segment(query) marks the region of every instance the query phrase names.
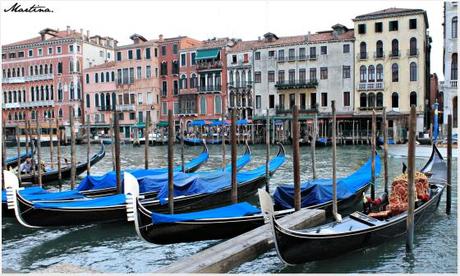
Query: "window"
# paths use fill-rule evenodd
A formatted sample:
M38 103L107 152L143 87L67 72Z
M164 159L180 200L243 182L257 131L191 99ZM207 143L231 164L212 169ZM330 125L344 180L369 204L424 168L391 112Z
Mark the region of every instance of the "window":
M376 67L376 78L378 82L383 81L383 66L382 64L378 64Z
M279 109L283 110L285 105L285 95L283 94L279 94Z
M151 48L146 48L145 51L145 58L147 59L151 59Z
M321 51L321 55L327 55L327 46L321 46L320 51Z
M141 60L141 49L136 49L136 60Z
M112 82L115 81L115 73L113 70L111 73L111 80Z
M130 97L130 104L135 104L135 94L131 94L129 95Z
M290 84L294 84L295 82L295 69L290 69L288 72L289 76L288 74L289 82Z
M135 113L134 112L130 112L129 115L129 120L135 120Z
M326 67L321 67L320 70L320 79L328 79L328 68Z
M414 91L413 90L410 94L410 106L415 105L413 106L417 106L417 93Z
M365 42L361 42L360 45L360 59L366 59L367 57L367 49L366 44Z
M289 59L290 61L295 60L295 49L289 49L288 55L289 53Z
M89 74L86 74L86 82L88 85L90 81L90 77Z
M451 70L451 80L457 80L458 78L458 72L457 68L458 68L457 62L458 56L457 58L457 53L453 53L452 55Z
M410 81L417 81L417 66L415 62L411 62L410 65Z
M206 113L206 100L205 96L201 96L200 99L200 113L201 115L205 115Z
M162 82L162 87L161 96L166 97L167 95L167 82L165 81Z
M343 79L347 79L351 77L351 66L344 66L342 67Z
M90 108L90 95L88 94L86 94L86 107L89 108Z
M261 54L260 56L260 52L255 52L255 60L260 60Z
M316 57L316 47L310 47L310 59L315 59Z
M276 51L272 50L268 52L268 57L271 58L275 57L275 52Z
M410 40L410 56L416 56L417 54L417 41L415 37L412 37Z
M366 32L366 25L364 24L359 24L358 27L358 33L361 34L365 34Z
M284 50L280 49L282 50L278 50L278 59L280 60L284 60Z
M383 23L381 22L376 22L375 25L375 32L378 33L382 33L383 31Z
M285 81L285 77L284 70L279 70L278 73L278 82L280 83L284 83Z
M350 45L348 44L344 44L343 47L343 53L350 53Z
M106 82L110 82L110 73L108 72L106 72Z
M327 93L323 92L321 94L321 106L323 107L327 107Z
M120 84L122 83L122 71L123 70L119 69L117 71L117 83Z
M316 97L316 93L311 93L310 96L310 105L312 106L309 106L313 109L317 109L318 104L317 103Z
M95 83L98 83L99 81L99 77L98 73L95 73L94 78Z
M361 65L363 66L360 66L360 82L366 82L367 80L367 69L365 65Z
M122 52L117 52L117 61L121 61L122 59Z
M42 48L39 48L38 51L38 56L43 56L43 52Z
M48 55L51 55L53 53L53 49L54 48L50 47L48 49Z
M389 31L397 31L398 29L398 21L390 21L389 24Z
M315 81L317 80L316 73L316 68L310 68L309 74L311 75L309 77L310 81Z
M174 60L172 63L172 74L179 74L179 64L177 60Z
M381 92L377 93L376 100L376 106L379 107L383 107L383 94L384 93Z
M142 67L138 66L136 72L137 72L136 76L137 74L137 79L142 79Z
M367 107L367 97L365 93L361 93L360 96L360 107Z
M131 60L133 59L133 51L132 50L128 50L128 59Z
M186 66L186 53L181 53L180 60L181 60L181 64L182 68L184 66Z
M453 16L452 23L452 27L451 25L452 29L452 38L457 38L458 20L456 15L454 18Z
M129 82L129 72L128 70L130 69L126 68L123 68L123 82L121 83L126 84L130 83Z
M306 53L305 48L299 48L299 60L304 60L306 57Z
M372 65L371 64L368 68L368 78L369 82L374 82L375 80L375 67Z
M375 94L373 93L369 93L368 96L368 107L375 107Z
M299 69L299 82L302 83L306 83L306 70L304 69Z
M148 65L146 67L146 78L149 79L151 78L151 67L152 66Z
M182 75L180 79L179 85L179 89L186 89L187 87L187 79L186 75Z
M166 55L166 46L162 46L161 49L161 55L164 56Z
M275 96L273 95L269 95L269 108L274 108L275 104Z
M104 82L104 74L102 71L100 75L101 81L101 83Z
M380 40L376 42L376 58L383 58L384 55L383 50L383 42Z
M399 56L399 43L397 39L393 39L392 42L392 46L391 55L397 57L395 56Z
M392 95L392 108L399 108L399 97L397 92L393 92Z
M245 53L243 55L243 63L248 63L249 61L249 54Z
M74 52L74 48L73 45L69 45L69 52L72 53Z
M295 104L295 94L289 94L289 108L292 109L293 109L293 108Z
M175 44L173 46L173 54L177 54L178 52L178 46L179 45Z
M28 57L33 57L33 51L31 48L28 52Z
M59 45L57 48L57 53L60 54L62 53L62 49Z
M268 71L268 82L274 82L275 80L275 72L273 71Z
M260 109L261 107L261 95L256 95L256 109Z
M392 82L398 82L399 80L399 69L398 64L394 63L392 66Z
M179 91L179 87L178 80L174 80L173 83L173 95L178 95Z
M344 92L343 95L343 99L344 105L345 107L349 107L350 105L350 92L348 91L346 92Z
M214 99L215 114L221 114L222 112L222 100L220 95L216 95Z
M167 64L166 62L162 62L160 68L160 75L167 75Z
M409 19L409 29L417 29L417 19Z
M255 74L254 79L255 83L261 83L261 73L260 71L256 71Z
M196 53L191 53L191 64L194 65L196 64Z

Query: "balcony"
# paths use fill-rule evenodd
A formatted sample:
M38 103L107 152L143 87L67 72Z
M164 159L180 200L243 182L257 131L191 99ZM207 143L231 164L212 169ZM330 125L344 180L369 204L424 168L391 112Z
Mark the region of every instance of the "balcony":
M221 90L221 85L210 85L206 86L199 86L197 90L199 91L197 92L220 92Z
M278 90L289 89L296 89L309 88L313 88L317 87L318 83L319 82L315 79L316 80L304 80L284 81L280 81L276 82L275 86Z
M46 80L50 80L54 79L54 75L52 74L43 74L45 75L41 75L27 76L25 77L25 81L37 81Z
M309 60L317 60L317 56L318 57L315 53L315 55L308 55L307 58Z
M119 111L134 111L135 109L135 105L133 104L126 104L122 105L116 105L116 110Z
M197 110L194 108L185 108L181 109L180 107L178 114L178 115L182 115L195 116L198 114Z
M407 55L410 57L418 57L419 53L419 50L417 49L410 49L407 51Z
M400 57L400 51L398 50L393 50L389 52L389 54L390 58L395 59Z
M11 77L9 78L3 78L2 81L3 84L13 84L24 83L26 81L25 78L26 77Z
M383 60L385 57L385 53L384 55L383 51L381 52L374 52L373 56L375 60Z
M362 52L358 54L357 54L356 58L359 60L367 60L368 58L368 53L366 52Z
M450 83L450 87L455 88L457 88L457 80L451 80Z
M223 65L222 61L213 61L211 62L198 62L196 65L196 69L199 70L212 70L221 69Z
M45 107L54 106L54 100L47 100L43 101L39 101L14 103L5 103L3 104L3 108L7 109L20 108L28 108Z
M229 82L228 84L229 88L251 88L253 83L252 81L244 81L242 82L237 83L235 82Z
M374 110L379 111L383 110L383 106L375 106L373 107L359 107L357 108L361 111L370 111Z
M299 110L299 114L308 114L317 113L318 111L317 107L313 106L309 108L307 108L304 106L300 106ZM275 110L276 108L276 114L292 114L293 110L293 108L292 107L287 109L285 106L276 105Z
M277 59L277 61L281 63L287 61L287 57L282 56L278 56Z
M358 90L362 91L371 90L384 90L384 85L383 81L379 81L377 82L362 82L358 84Z
M99 111L112 111L112 107L110 106L98 106L97 109Z

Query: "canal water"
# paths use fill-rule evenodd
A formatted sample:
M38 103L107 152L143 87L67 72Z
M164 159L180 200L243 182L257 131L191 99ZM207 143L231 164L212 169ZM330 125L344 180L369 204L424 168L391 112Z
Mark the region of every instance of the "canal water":
M4 271L31 272L47 268L57 264L69 264L100 272L152 272L164 266L214 245L220 241L212 241L166 245L157 245L148 243L138 238L132 224L107 224L47 229L29 229L20 225L13 219L2 219L2 266ZM404 238L389 241L375 248L352 252L338 258L295 266L286 266L278 258L274 249L232 270L231 273L292 273L301 272L306 273L337 272L354 273L366 272L395 273L407 273L411 272L424 273L457 272L457 185L453 185L452 213L449 217L445 213L445 195L437 211L425 224L416 229L414 254L410 256L406 255ZM370 154L370 146L339 146L337 159L338 169L338 177L346 176L365 162ZM138 168L144 166L144 147L132 147L132 145L121 145L121 168ZM286 147L287 161L270 180L272 192L278 184L292 183L292 147ZM317 148L317 168L319 177L331 177L331 148ZM150 167L166 167L167 146L150 147ZM200 170L211 170L221 165L221 147L216 145L209 146L210 159ZM301 147L301 179L305 180L311 177L310 147ZM265 164L265 147L261 145L251 146L254 158L244 169L256 167ZM112 168L110 144L106 149L106 157L92 168L91 173L95 175L104 173ZM401 163L406 159L397 154L389 158L390 179L401 173ZM185 147L186 161L201 152L201 147ZM86 161L86 146L77 146L77 160ZM423 165L427 158L416 158L417 168ZM49 158L49 148L42 148L44 159ZM175 148L176 162L180 162L179 146ZM383 191L380 177L375 191ZM66 146L63 150L65 156L70 156L70 148ZM14 148L8 148L8 157L16 154ZM453 171L453 183L457 183L457 170ZM100 146L92 144L92 152L96 152ZM276 154L276 147L271 147L272 155ZM457 162L454 158L453 168L457 168ZM227 157L231 156L228 145ZM239 154L245 149L241 146Z

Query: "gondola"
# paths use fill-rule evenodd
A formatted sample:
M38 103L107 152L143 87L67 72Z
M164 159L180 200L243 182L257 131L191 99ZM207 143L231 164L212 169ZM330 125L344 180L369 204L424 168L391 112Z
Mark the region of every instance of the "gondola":
M18 163L18 158L16 155L15 157L11 157L5 160L5 163L6 169L16 168ZM33 147L28 151L30 152L25 152L20 155L20 163L22 163L28 158L32 158L34 153L35 153L35 148Z
M263 191L258 191L263 210L268 216L272 228L277 252L279 257L287 264L297 264L339 256L358 249L375 246L385 242L392 238L403 236L406 232L407 211L400 214L382 220L371 217L361 212L354 212L340 222L332 222L316 227L300 230L294 230L288 229L279 224L270 206L271 199L269 195ZM446 164L437 148L433 144L433 151L431 157L421 171L427 175L430 187L430 197L428 201L416 204L415 213L415 226L419 225L434 213L438 206L445 186L447 169Z
M123 194L112 195L95 198L84 197L79 199L70 200L30 201L28 196L21 193L14 184L17 180L8 184L7 196L9 207L14 207L16 217L21 224L28 227L42 227L75 225L108 222L116 220L122 221L126 218L125 198ZM175 194L182 191L177 182L185 177L198 177L203 179L201 186L207 190L181 196L175 196L175 212L179 213L189 210L203 209L212 206L224 205L230 202L231 191L230 187L230 173L225 171L210 173L211 172L187 174L178 172L174 174ZM265 166L237 174L239 198L243 199L256 193L257 188L265 183ZM143 182L157 178L156 184L162 185L160 190L153 193L154 198L146 199L145 206L157 210L168 210L168 206L164 199L164 194L167 189L167 174L142 178ZM285 161L284 147L280 146L280 150L276 158L270 161L270 174L274 173ZM217 183L205 180L217 177L225 181L225 187L213 192L211 187ZM124 176L124 187L131 184L126 182L127 177L132 182L138 183L135 177L125 171ZM135 185L141 193L146 186L141 181L139 185ZM132 204L127 208L132 211Z
M316 144L314 144L318 147L323 147L331 145L331 139L330 139L326 137L321 137L316 140Z
M45 184L50 182L57 181L59 176L58 170L56 167L55 169L42 173L42 183ZM105 149L103 144L101 142L101 147L100 151L93 155L90 160L90 165L92 166L101 160L105 155ZM38 183L38 173L36 170L35 174L21 174L21 181L26 182ZM71 177L71 165L69 164L61 167L61 175L62 179L66 179ZM76 175L80 174L87 170L87 162L82 163L78 163L76 166Z
M134 209L135 226L138 234L143 240L157 244L167 244L185 242L231 238L261 226L264 224L264 217L260 210L246 202L242 202L224 207L202 211L173 215L159 214L153 213L146 208L140 199L136 199ZM347 185L351 181L356 181L356 174L367 173L367 180L361 180L361 184L357 185L353 194L343 198L338 201L339 209L342 213L350 210L354 210L357 203L361 202L362 194L369 186L371 174L370 167L370 160L364 166L346 178L342 179L343 185ZM325 209L329 216L331 213L332 203L330 199L323 196L321 201L309 205L303 208L316 208ZM280 218L295 211L292 208L275 212L275 217ZM315 193L318 191L310 189L304 192L306 196L308 192ZM377 159L376 171L379 172L379 159ZM322 185L328 185L323 182Z
M204 143L209 144L222 144L222 139L204 139L197 138L185 137L183 138L185 146L186 145L193 146L203 145ZM181 139L182 138L178 136L177 138L180 142Z

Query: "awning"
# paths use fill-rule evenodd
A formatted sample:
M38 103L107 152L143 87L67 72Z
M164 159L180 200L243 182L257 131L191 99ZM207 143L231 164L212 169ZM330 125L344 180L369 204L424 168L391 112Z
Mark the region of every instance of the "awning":
M215 49L209 49L197 50L197 53L195 59L197 60L206 59L210 59L217 58L219 54L220 50L217 48L213 48Z
M135 128L144 128L145 127L145 123L139 123L133 126Z
M159 127L166 127L170 124L166 121L161 121L156 125Z
M195 120L191 122L190 126L201 126L205 125L205 121L203 120Z

